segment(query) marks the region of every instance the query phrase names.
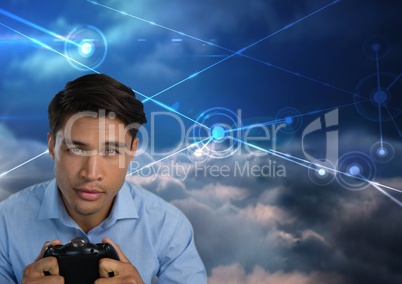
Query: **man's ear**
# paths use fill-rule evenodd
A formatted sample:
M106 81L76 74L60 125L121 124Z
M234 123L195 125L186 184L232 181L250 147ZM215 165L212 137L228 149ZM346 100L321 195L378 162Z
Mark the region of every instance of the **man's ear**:
M48 150L48 151L52 159L54 160L54 146L55 146L54 142L55 142L53 138L53 134L49 133L47 134Z
M137 148L139 141L138 137L137 139L136 137L133 141L132 146L131 144L130 158L130 162L132 161L136 153Z

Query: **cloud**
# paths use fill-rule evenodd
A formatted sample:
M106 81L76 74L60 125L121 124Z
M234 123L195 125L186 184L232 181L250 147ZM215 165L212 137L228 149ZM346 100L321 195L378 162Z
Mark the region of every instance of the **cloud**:
M285 271L270 272L259 266L255 266L251 272L247 273L242 265L236 263L228 266L219 266L213 269L211 275L208 279L208 284L219 284L223 283L234 284L243 284L266 283L296 284L319 284L323 283L334 284L343 283L343 277L334 273L326 273L316 272L306 273L294 271L295 272L283 272Z
M14 61L7 67L13 72L22 72L28 76L33 77L29 80L33 80L39 82L43 82L55 77L62 78L66 78L66 76L73 71L71 67L68 63L66 58L52 52L40 48L28 57L22 58L15 58Z
M234 175L235 164L242 165L261 166L267 164L267 160L274 161L272 156L257 157L243 151L243 155L233 155L224 159L208 159L197 166L184 153L157 163L171 169L163 175L153 176L154 183L145 182L144 177L133 175L128 181L142 185L146 185L148 189L158 194L163 193L164 198L182 210L193 224L197 246L207 267L211 283L281 283L329 283L354 283L363 279L368 283L399 280L402 276L394 268L400 253L392 250L402 235L402 227L397 216L401 209L397 204L372 186L356 191L345 189L336 179L324 186L313 184L308 175L308 169L276 158L276 165L282 164L286 169L286 178L248 174ZM402 199L397 191L387 190L385 185L399 189L401 180L397 172L387 173L391 177L383 177L383 171L378 171L376 179L384 189L396 198ZM353 133L347 133L340 141L339 147L347 152L356 150L351 144ZM360 150L369 150L374 140L370 133L365 133L363 142L359 144ZM219 171L197 171L197 167L230 167L231 171L216 175ZM295 140L285 146L294 150L295 155L302 156L299 142ZM188 169L188 175L184 178L171 170L180 165ZM399 159L392 159L386 167L396 166ZM389 141L398 150L402 145L397 141ZM324 147L313 141L311 147Z
M333 279L341 283L401 283L399 242L402 237L399 205L372 185L363 190L350 191L336 180L323 186L313 183L308 174L308 169L270 155L259 158L244 154L217 160L211 159L195 165L183 154L153 164L148 175L145 171L127 179L156 193L180 208L193 223L197 245L206 264L211 279L221 283L274 282L327 283ZM361 78L375 70L375 61L368 61L362 50L363 41L374 32L384 32L388 35L397 34L394 21L400 9L391 9L381 1L343 1L279 33L243 53L300 73L290 79L283 68L280 77L272 67L236 57L228 61L215 72L207 72L209 81L192 80L173 90L174 95L161 97L166 104L179 101L183 109L187 102L177 97L189 91L188 113L193 117L203 110L201 106L242 106L246 112L263 114L292 103L304 113L303 119L309 120L315 111L342 104L340 115L340 154L347 154L353 151L364 153L372 162L371 147L383 138L393 146L395 158L387 163L375 162L375 180L396 190L381 188L401 201L400 161L402 150L400 138L388 139L397 134L391 122L383 121L384 137L378 136L378 124L362 122L363 118L351 119L351 93L344 98L338 91L331 96L328 87L303 79L304 75L337 83L340 89L353 89ZM214 55L223 56L230 52L111 10L83 1L82 10L67 4L59 8L45 26L59 33L70 31L75 23L88 23L100 29L108 40L109 52L100 70L117 74L116 78L138 82L140 90L150 93L157 92L218 60ZM189 1L136 2L107 0L101 2L123 11L233 50L243 48L322 7L322 2L282 0L274 1L255 0L251 1L207 1L196 3ZM29 84L30 95L20 99L36 101L38 93L32 83L43 89L43 82L63 78L75 70L60 56L35 46L29 54L8 51L3 76L7 94L23 94ZM0 178L1 198L24 187L53 175L52 161L46 155ZM2 143L0 173L28 160L46 149L46 144L14 137L8 129L2 129L0 139ZM300 141L290 141L281 151L304 159ZM307 149L325 156L325 142L312 136ZM268 166L274 163L286 169L286 176L267 175ZM381 60L381 71L391 72L396 60L394 55ZM142 166L156 161L152 157L144 155ZM31 16L42 8L24 7ZM385 10L388 20L377 16ZM393 51L398 50L397 42L391 42ZM172 43L173 38L183 39L180 43ZM174 136L167 127L167 138ZM229 169L218 173L215 169Z
M0 177L0 200L4 199L10 195L24 188L36 183L50 179L54 176L53 171L53 164L51 159L48 154L44 153L47 150L47 146L48 145L31 140L20 139L16 138L10 130L0 123L0 143L2 146L0 149L0 158L2 162L0 166L0 174L8 171L26 162L34 157L43 153L44 155Z

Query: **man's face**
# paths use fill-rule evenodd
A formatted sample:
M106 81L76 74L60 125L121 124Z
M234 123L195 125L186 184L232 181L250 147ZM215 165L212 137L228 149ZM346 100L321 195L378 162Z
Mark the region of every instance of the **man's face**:
M132 137L128 132L123 130L124 124L120 119L111 119L107 117L69 116L64 122L63 126L56 134L54 142L52 135L48 135L49 152L55 161L55 171L57 183L67 210L72 218L76 220L86 216L99 222L106 218L113 203L114 198L124 182L128 166L134 156L138 142L136 138L130 150Z

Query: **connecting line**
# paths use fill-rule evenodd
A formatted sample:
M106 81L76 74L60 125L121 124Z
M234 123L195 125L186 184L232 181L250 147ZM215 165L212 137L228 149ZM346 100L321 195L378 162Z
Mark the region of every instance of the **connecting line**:
M184 79L168 87L149 97L142 102L144 103L163 93L191 79L208 70L231 58L235 56L238 53L234 53L234 54L228 56L219 61L215 62L214 64L210 65L203 69L197 72L192 74Z
M402 190L401 190L385 185L375 182L371 181L368 181L371 185L384 188L387 189L400 193L402 193Z
M99 6L121 14L141 21L149 24L178 34L209 45L213 46L232 53L232 54L213 64L197 72L192 74L186 78L159 92L151 96L150 98L153 98L187 81L221 63L235 56L235 55L239 55L244 57L277 69L303 78L323 85L349 94L356 95L356 94L347 91L336 87L331 85L308 77L300 74L258 59L243 54L244 51L273 36L303 21L312 16L337 3L341 0L336 0L321 8L293 22L248 46L236 51L229 49L213 43L184 33L162 25L156 23L125 12L111 7L106 5L101 4L95 1L90 0L86 0L86 1ZM145 102L149 99L147 99L142 102Z
M28 39L36 44L65 58L72 61L85 68L95 73L100 74L100 72L74 59L54 49L48 45L38 40L28 36L2 23L0 23L0 25ZM136 93L142 96L158 105L187 119L191 121L204 127L206 127L207 126L201 124L193 119L183 114L164 104L153 99L152 99L145 95L135 90L132 90Z
M382 193L396 203L401 207L402 207L402 203L394 197L379 187L377 183L375 183L368 181L370 184L371 185L376 189Z
M295 158L289 154L283 154L285 155L277 154L280 152L277 152L271 149L265 149L255 145L242 140L238 139L234 137L228 136L228 138L243 144L254 148L261 151L272 155L288 161L295 164L299 165L308 169L310 169L311 168L307 165L303 163L297 161L290 158ZM301 159L297 159L300 160L304 162L305 161Z
M388 92L396 82L401 78L402 74L402 73L398 75L392 83L391 81L391 83L386 89Z
M38 40L28 36L14 29L9 26L2 23L0 23L0 25L26 38L42 47L55 53L67 59L72 61L85 68L99 74L101 72L95 71L97 70L90 68L92 67L87 66L76 60L54 49L48 45Z
M203 146L200 150L202 151L207 147L209 143L213 141L213 137L210 137L208 141ZM198 144L204 141L206 140L204 138L204 140L199 142L199 143L196 144Z
M147 96L140 92L133 89L132 89L135 93L142 96L160 106L165 109L174 113L187 119L192 122L193 122L198 125L203 127L208 128L208 127L201 123L184 114L179 112L171 107L170 107L163 103L155 100Z
M383 149L383 142L382 123L382 118L381 107L381 103L379 102L377 102L378 106L379 119L380 137L380 141L381 149ZM378 51L376 51L376 62L377 80L377 87L379 93L381 90L380 71L379 64Z
M378 104L379 119L379 123L380 137L380 141L381 149L383 149L383 137L382 122L382 115L381 106L382 105Z
M252 147L256 149L280 158L286 160L290 162L312 170L318 171L318 169L313 169L309 166L303 163L310 163L309 161L296 157L277 151L270 149L265 149L260 147L233 137L231 139ZM321 169L322 168L327 170L333 174L340 174L360 180L368 183L371 185L402 207L402 203L386 192L380 188L382 187L389 189L397 192L402 194L402 190L398 190L398 189L375 182L369 180L361 176L356 176L334 169L319 165Z
M85 68L94 72L95 73L100 74L100 72L74 59L69 57L62 53L56 50L42 42L38 40L28 36L2 23L0 23L0 25L28 39L36 44L65 58L72 61ZM153 102L158 105L187 119L203 127L208 128L208 127L185 115L164 104L153 99L149 99ZM42 155L47 152L47 151L40 155L36 156L12 169L0 174L0 178L12 171L24 165L29 162L34 160ZM147 96L135 90L132 90L136 93L146 98L148 98Z
M224 131L227 133L231 131L237 131L246 130L255 127L256 125L265 126L275 125L279 123L285 123L286 118L282 118L280 119L276 119L271 121L259 123L242 127ZM334 109L334 107L324 109L311 111L303 114L301 114L290 116L292 118L297 118L315 114L320 113ZM350 104L346 104L339 106L335 107L337 108L342 108L356 105L356 103L348 103ZM370 99L366 99L358 102L359 103L363 103L369 101L370 101Z
M401 190L385 185L375 182L371 181L367 179L362 176L355 176L348 173L342 172L333 168L318 164L319 167L326 170L331 173L335 175L335 174L339 174L354 178L362 181L367 182L374 186L374 185L388 189L402 194L402 190ZM282 158L287 157L291 157L296 160L306 163L311 163L310 161L293 156L291 156L288 154L275 150L269 150L273 153L276 153L276 156ZM288 159L289 161L294 162L292 161Z
M402 137L402 133L397 124L396 123L396 122L391 113L386 105L385 104L385 108L389 115L391 119L397 130L399 135L401 136L399 137Z
M211 138L206 138L196 143L194 143L176 152L164 157L163 158L148 164L137 170L133 172L126 175L126 177L127 177L141 171L146 168L149 168L154 165L162 161L178 154L192 147L194 147L198 144L203 142L208 139L211 140Z
M319 84L320 84L326 87L331 88L344 93L359 97L364 98L363 96L359 96L357 93L353 93L351 92L324 82L318 80L304 75L290 70L273 64L272 63L257 59L254 57L249 56L244 54L239 54L242 56L251 60L264 64L268 66L279 70L293 75L313 82Z
M34 160L48 153L48 150L47 150L42 153L32 158L17 166L16 166L13 168L7 171L0 174L0 178L1 178L7 174L17 169Z
M2 14L8 17L27 25L35 29L39 30L52 36L56 38L74 45L78 47L81 45L67 38L57 34L40 26L22 18L7 11L0 8L0 14Z

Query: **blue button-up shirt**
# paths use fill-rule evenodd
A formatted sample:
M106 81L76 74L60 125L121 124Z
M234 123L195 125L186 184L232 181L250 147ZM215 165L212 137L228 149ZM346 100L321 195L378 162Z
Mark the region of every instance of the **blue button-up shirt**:
M68 214L65 208L55 180L32 186L11 196L0 204L0 283L21 283L24 268L35 260L39 253L44 242L59 239L64 244L68 242L75 237L81 237L92 243L101 243L102 237L108 237L114 242L118 244L125 255L137 269L145 283L151 283L154 276L158 276L158 283L206 283L206 275L204 266L194 245L193 233L191 224L180 210L148 191L134 186L126 182L117 195L110 215L100 224L87 233L83 232L76 223Z

